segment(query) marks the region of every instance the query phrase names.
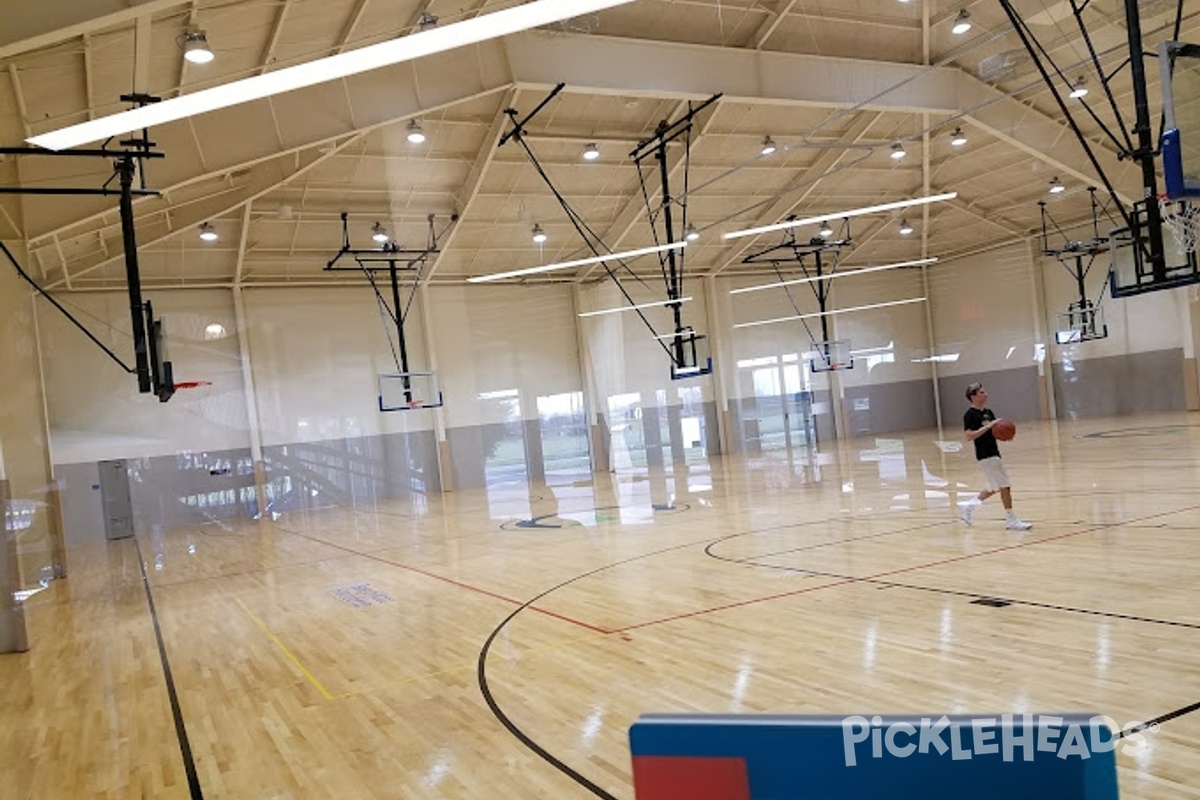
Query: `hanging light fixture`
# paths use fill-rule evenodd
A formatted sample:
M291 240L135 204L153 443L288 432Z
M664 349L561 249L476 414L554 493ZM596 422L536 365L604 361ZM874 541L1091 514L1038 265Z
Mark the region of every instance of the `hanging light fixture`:
M1056 175L1050 182L1048 191L1052 194L1058 194L1065 191L1065 186Z
M819 235L823 238L827 238L833 235L833 230L828 222L823 222L821 226L819 231Z
M542 244L547 241L548 237L540 225L535 223L532 230L532 238L535 243Z
M199 238L206 242L214 242L219 239L219 235L210 222L207 221L202 223L199 229Z
M960 127L956 127L951 135L950 144L955 147L961 147L967 143L967 138Z
M913 227L908 223L906 219L903 219L900 224L899 231L900 234L905 236L910 235L913 231Z
M770 155L777 151L777 147L770 135L766 135L762 141L761 154L764 156Z
M215 58L208 44L205 31L199 30L193 30L184 34L183 42L184 58L194 64L207 64Z
M700 237L700 233L693 224L689 223L685 230L685 239L690 242L697 241Z
M376 242L382 244L387 242L390 238L380 222L376 222L372 228L372 239Z
M901 142L896 142L891 147L890 157L894 160L899 160L904 158L907 154Z
M411 144L420 144L426 141L426 136L421 125L416 119L411 119L406 127L407 139Z
M955 20L952 29L952 33L959 35L963 34L970 30L972 26L970 19L970 13L965 9L961 9Z
M600 152L597 147L596 143L588 143L583 152L582 156L585 160L594 161L600 157Z
M1078 99L1085 97L1088 93L1086 76L1081 75L1074 84L1069 94L1069 98Z

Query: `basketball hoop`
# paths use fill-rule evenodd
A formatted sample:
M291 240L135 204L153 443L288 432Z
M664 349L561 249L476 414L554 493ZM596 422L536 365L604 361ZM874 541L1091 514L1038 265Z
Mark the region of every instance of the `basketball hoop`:
M1173 201L1165 194L1158 194L1158 198L1163 226L1170 231L1177 245L1185 252L1190 253L1195 252L1197 240L1198 228L1200 224L1200 206L1183 201Z

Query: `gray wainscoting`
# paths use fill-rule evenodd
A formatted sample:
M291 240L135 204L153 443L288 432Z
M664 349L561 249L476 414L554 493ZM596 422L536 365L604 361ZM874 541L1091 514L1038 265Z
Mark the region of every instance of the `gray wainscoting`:
M886 433L935 427L937 423L932 381L927 379L847 387L844 392L844 406L848 433L852 436Z
M965 397L965 389L971 382L981 382L989 394L988 406L998 415L1015 421L1039 419L1041 415L1039 404L1038 374L1036 365L1013 369L939 378L939 387L943 423L948 429L961 430L963 415L970 404Z
M310 508L352 504L441 491L434 434L430 431L271 446L263 449L270 510L277 513ZM249 448L127 459L130 490L137 533L151 532L157 527L254 517L257 513L253 465ZM63 485L62 495L66 542L70 545L104 540L105 532L97 463L56 464L56 472Z
M1053 372L1057 416L1064 419L1187 410L1187 399L1184 381L1184 354L1181 348L1087 359L1065 359L1053 365Z

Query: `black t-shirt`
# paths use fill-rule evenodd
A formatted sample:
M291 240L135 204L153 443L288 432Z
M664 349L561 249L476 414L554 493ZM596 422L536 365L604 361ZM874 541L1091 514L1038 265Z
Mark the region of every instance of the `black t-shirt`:
M971 406L964 415L964 430L969 431L979 430L987 423L994 420L995 416L991 409L985 408L981 409ZM975 439L974 443L977 460L1000 456L998 445L993 433L989 430Z

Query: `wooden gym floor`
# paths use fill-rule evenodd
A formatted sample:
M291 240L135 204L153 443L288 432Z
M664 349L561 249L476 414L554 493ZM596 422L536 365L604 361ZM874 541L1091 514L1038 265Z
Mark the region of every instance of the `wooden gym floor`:
M71 551L71 575L26 602L31 652L0 656L0 795L15 798L543 798L632 797L627 729L641 712L915 713L1100 712L1123 724L1154 721L1140 754L1118 754L1122 798L1200 798L1200 609L1194 590L1200 512L1200 414L1052 424L1027 424L1003 450L1014 484L1017 512L1036 526L1025 534L1006 532L998 496L977 510L973 529L958 522L952 503L981 484L972 455L936 445L936 430L857 440L823 449L816 463L728 456L679 476L601 475L589 484L458 492L407 503L288 514L273 522L195 526ZM158 624L195 777L190 782L156 634ZM144 559L155 613L149 607L138 554ZM674 508L652 508L664 492L674 493Z

